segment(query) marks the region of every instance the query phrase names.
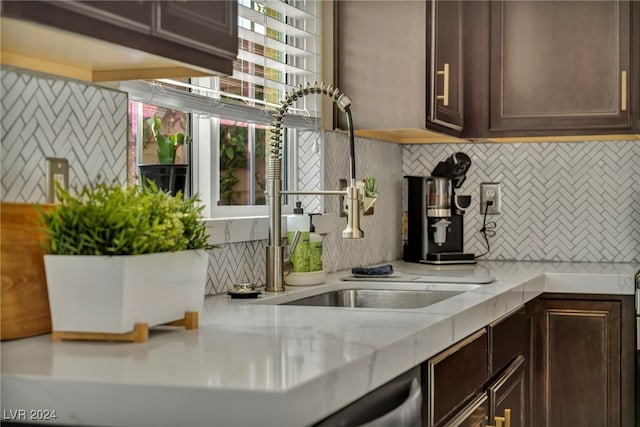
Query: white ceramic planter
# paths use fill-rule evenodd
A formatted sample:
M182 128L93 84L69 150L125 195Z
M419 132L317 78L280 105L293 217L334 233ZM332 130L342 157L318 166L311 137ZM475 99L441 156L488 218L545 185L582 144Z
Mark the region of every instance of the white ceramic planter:
M188 251L126 256L81 256L45 255L44 259L53 331L93 332L98 333L124 333L132 331L136 323L147 323L149 327L181 319L190 311L202 312L206 282L208 253L203 250Z

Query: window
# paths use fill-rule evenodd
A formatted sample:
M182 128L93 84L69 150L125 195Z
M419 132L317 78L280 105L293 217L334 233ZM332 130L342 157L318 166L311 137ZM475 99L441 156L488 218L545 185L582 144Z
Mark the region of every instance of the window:
M266 185L265 172L271 134L270 127L276 109L288 90L300 84L319 81L319 16L320 2L314 0L264 1L238 0L238 41L239 51L232 76L197 78L186 80L171 80L122 82L121 87L131 95L130 117L141 117L143 121L132 119L132 136L138 143L136 154L139 164L144 153L154 149L144 137L145 119L154 113L171 118L171 122L188 129L193 138L193 145L182 155L190 161L192 192L197 193L206 205L206 215L216 217L266 215L264 190ZM296 141L300 130L319 129L320 101L316 95L299 99L288 111L284 124L287 129L284 146L283 183L293 182L296 163L286 161L296 157Z
M219 182L219 200L218 205L226 206L239 205L266 205L264 194L266 187L265 171L266 167L266 143L267 127L248 123L229 120L221 120L219 126L219 169L220 173Z

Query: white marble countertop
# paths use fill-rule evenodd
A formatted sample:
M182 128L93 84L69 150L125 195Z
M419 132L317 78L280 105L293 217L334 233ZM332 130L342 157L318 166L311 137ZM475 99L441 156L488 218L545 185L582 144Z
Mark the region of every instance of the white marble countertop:
M640 265L620 264L523 262L482 262L472 267L435 267L398 261L393 263L396 271L421 275L491 275L497 280L487 285L444 285L420 283L370 283L367 287L414 289L457 289L465 292L425 308L396 310L312 307L269 304L275 301L285 301L316 292L318 287L289 287L284 294L270 294L255 300L230 300L228 296L207 297L198 330L162 327L152 330L148 342L139 344L127 343L51 342L48 335L1 343L1 391L3 420L21 410L55 410L57 423L126 426L306 426L321 419L544 292L565 292L611 294L634 294L634 273ZM350 272L329 274L322 289L355 287L358 283L339 280Z

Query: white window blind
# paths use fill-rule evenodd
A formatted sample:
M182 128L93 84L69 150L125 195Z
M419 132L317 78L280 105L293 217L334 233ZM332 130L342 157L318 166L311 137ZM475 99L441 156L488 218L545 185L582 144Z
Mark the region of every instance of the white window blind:
M239 0L238 13L239 52L232 78L220 77L220 88L224 95L232 97L237 96L239 91L247 97L264 102L267 107L275 108L284 97L285 91L293 86L309 82L313 83L319 79L319 20L318 16L320 5L319 1L271 1L259 2L248 0ZM316 101L303 99L301 103L295 105L292 112L313 116L317 116L319 110Z

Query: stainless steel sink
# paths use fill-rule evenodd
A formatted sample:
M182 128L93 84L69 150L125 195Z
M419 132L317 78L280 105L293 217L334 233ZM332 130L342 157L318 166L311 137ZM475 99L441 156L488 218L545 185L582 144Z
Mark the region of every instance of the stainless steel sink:
M368 308L411 309L425 307L454 296L460 294L462 291L442 291L408 290L358 289L339 289L283 303L283 305L326 306L335 307Z

